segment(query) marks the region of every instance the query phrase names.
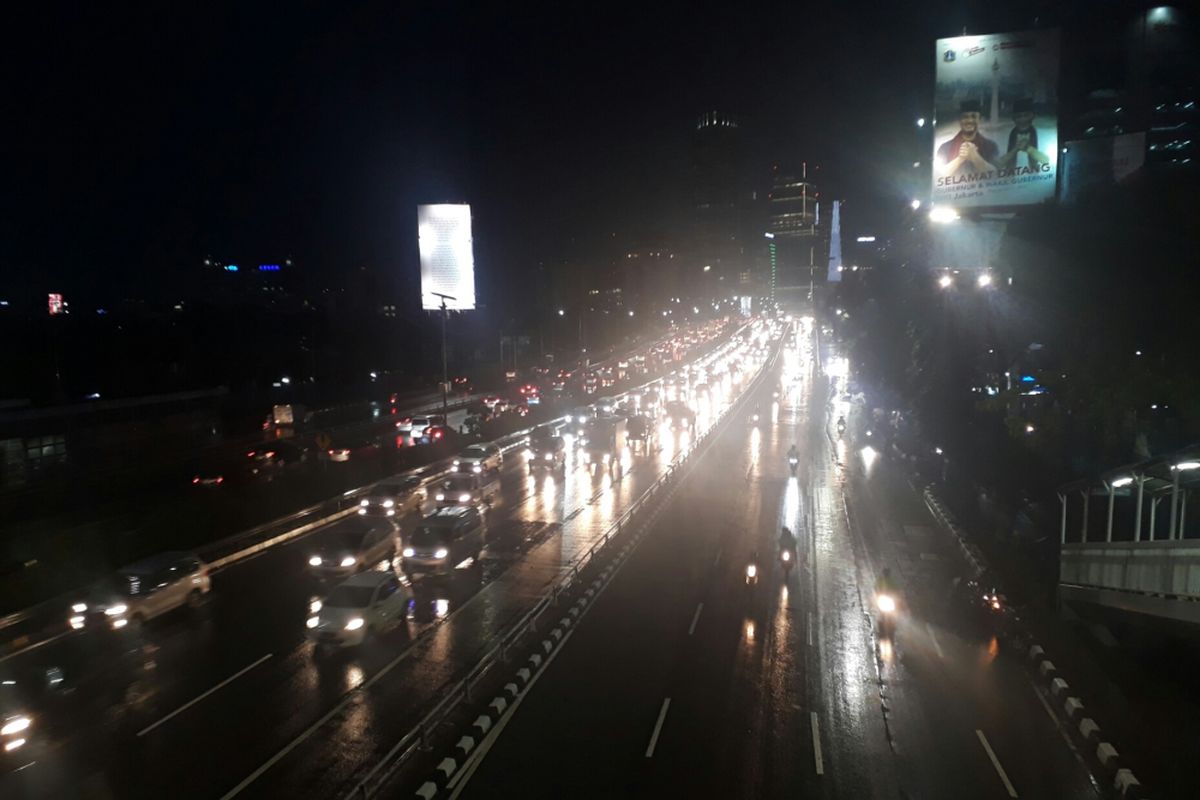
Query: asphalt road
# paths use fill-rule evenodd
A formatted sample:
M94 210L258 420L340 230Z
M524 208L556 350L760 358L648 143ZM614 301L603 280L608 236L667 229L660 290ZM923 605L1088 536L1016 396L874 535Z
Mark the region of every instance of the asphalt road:
M826 349L815 367L816 340L800 339L785 367L779 401L766 386L760 401L771 410L768 423L729 426L673 501L503 727L484 740L454 786L460 797L585 798L631 797L1046 798L1096 797L1090 778L1022 670L948 598L953 578L963 569L901 473L867 449L867 438L838 438L831 422L847 410L832 403L825 373L839 374L845 365ZM877 571L890 564L905 597L905 614L891 643L876 638L870 610ZM787 576L774 559L781 525L798 532L802 564ZM803 455L795 478L790 474L784 454L794 441ZM744 570L753 559L761 572L757 586L746 587Z
M420 582L406 625L359 650L317 659L304 634L309 602L324 591L306 567L309 551L330 528L273 549L214 574L211 600L200 612L179 612L122 637L71 636L0 662L0 673L36 677L52 666L61 670L73 692L59 695L36 710L37 738L23 753L29 764L0 778L0 797L150 797L195 798L343 796L379 757L409 730L446 684L469 671L497 637L600 537L608 524L690 446L691 433L663 428L657 451L636 456L626 453L619 470L590 472L573 453L565 474L530 473L520 452L509 454L500 473L501 498L488 513L490 538L483 556L448 579ZM708 426L730 398L720 394L712 404L701 404L697 429Z

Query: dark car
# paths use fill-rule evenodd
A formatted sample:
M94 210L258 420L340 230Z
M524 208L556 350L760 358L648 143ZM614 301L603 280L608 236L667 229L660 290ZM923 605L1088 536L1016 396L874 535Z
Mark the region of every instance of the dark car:
M402 554L404 572L412 576L448 573L468 558L478 559L483 549L486 531L483 516L473 507L452 506L440 509L429 515L404 538Z
M665 405L665 415L674 429L691 429L695 427L696 418L695 413L687 404L680 401L673 401Z
M413 511L419 511L426 497L421 478L414 475L401 478L385 480L375 485L360 502L358 513L362 516L372 516L392 518L398 521Z
M309 461L311 451L305 446L295 443L283 441L266 443L245 453L249 463L248 470L252 475L271 476L291 468L301 466Z
M538 468L561 469L565 468L566 456L566 450L564 440L558 436L532 438L527 451L527 459L529 468L531 472Z
M474 390L471 380L465 376L457 376L452 379L451 384L451 391L463 394L471 394Z

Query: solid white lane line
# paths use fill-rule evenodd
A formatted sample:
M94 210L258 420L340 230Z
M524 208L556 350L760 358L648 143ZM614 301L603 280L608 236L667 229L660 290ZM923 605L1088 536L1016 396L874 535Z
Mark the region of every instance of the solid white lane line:
M136 735L140 737L148 733L212 694L230 683L239 677L271 658L273 654L269 653L257 660L175 710L137 733Z
M944 660L944 655L939 642L933 629L927 622L926 626L938 657Z
M814 760L817 775L823 775L823 760L820 740L819 721L817 714L814 710L810 715L814 754Z
M0 663L16 657L54 642L74 633L74 631L67 630L45 639L23 647L1 657L0 658Z
M813 646L813 628L812 611L807 611L807 642L809 646Z
M695 612L688 631L689 636L693 635L694 631L703 608L703 603L699 603Z
M671 701L671 697L666 697L663 702L647 748L645 752L645 757L650 758L652 757Z
M1017 798L1018 795L984 734L981 730L976 729L976 733L979 740L986 752L990 760L1011 798Z

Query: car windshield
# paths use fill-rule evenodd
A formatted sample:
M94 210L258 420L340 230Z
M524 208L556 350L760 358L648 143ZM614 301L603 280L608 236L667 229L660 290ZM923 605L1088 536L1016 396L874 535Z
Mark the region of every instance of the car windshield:
M373 490L372 494L377 497L382 498L393 498L407 491L406 487L400 484L384 484L378 486Z
M354 530L348 530L331 533L322 539L318 545L319 549L327 552L338 551L351 551L357 549L363 540L363 532Z
M355 586L342 584L336 587L323 602L324 606L332 608L365 608L369 605L374 591L373 587L365 586Z
M414 546L421 547L429 547L443 544L449 537L449 531L444 528L423 525L417 527L409 537L408 543Z
M473 477L468 475L454 476L448 479L444 485L447 490L452 491L471 491L476 487L476 483Z
M478 459L486 457L487 453L486 449L480 446L471 446L462 451L461 457L469 459Z

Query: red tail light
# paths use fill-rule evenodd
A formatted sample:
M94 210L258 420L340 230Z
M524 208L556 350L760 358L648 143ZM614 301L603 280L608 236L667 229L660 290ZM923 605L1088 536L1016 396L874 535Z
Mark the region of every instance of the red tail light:
M274 458L276 454L275 453L274 451L269 451L264 454L264 457L270 459L270 458Z
M224 479L223 476L218 476L216 480L217 484L222 484Z
M252 458L256 455L256 451L250 451L247 453L247 457Z
M194 476L192 480L192 484L199 484L200 480L200 476Z

